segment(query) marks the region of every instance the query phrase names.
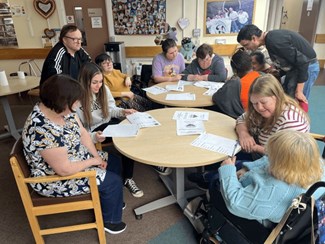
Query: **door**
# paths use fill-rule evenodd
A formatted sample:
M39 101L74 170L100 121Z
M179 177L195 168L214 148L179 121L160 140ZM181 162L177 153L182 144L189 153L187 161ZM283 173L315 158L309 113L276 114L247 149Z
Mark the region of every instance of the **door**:
M107 43L109 39L107 17L105 4L104 0L89 1L71 0L64 0L64 3L67 17L71 16L74 18L67 18L71 21L70 23L76 24L81 31L83 35L84 41L82 45L84 49L88 52L93 61L97 55L104 52L104 43Z
M299 33L307 40L313 45L315 40L317 23L318 18L319 14L320 2L322 0L304 0L303 3L300 22L299 29Z

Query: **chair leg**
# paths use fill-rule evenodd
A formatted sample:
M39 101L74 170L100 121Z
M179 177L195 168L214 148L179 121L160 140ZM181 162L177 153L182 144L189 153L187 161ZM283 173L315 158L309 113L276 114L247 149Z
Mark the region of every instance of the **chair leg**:
M45 244L43 236L40 234L40 230L41 231L37 217L30 213L27 213L28 218L32 231L35 241L38 244Z

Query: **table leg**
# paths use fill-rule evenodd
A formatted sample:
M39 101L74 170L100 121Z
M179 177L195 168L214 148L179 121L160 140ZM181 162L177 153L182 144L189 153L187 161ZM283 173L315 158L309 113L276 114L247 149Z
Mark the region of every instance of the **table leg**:
M200 195L204 192L198 189L192 189L185 192L184 168L176 168L176 173L175 177L174 182L167 176L160 176L163 182L171 194L171 195L154 201L144 205L135 209L134 210L136 216L139 216L145 213L176 203L178 203L182 210L186 207L187 203L187 198L194 197Z
M5 97L0 97L1 102L3 106L5 114L8 124L9 128L9 132L8 133L4 133L0 135L0 139L7 138L5 137L13 136L16 140L20 138L20 135L15 125L15 124L12 113L10 107L7 97L3 96Z

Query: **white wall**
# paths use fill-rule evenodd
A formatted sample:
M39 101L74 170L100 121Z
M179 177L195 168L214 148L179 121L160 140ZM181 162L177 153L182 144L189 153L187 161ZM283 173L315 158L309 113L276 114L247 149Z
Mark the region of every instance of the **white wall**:
M166 0L166 18L169 25L177 27L177 37L179 41L178 44L180 44L180 40L184 37L192 37L192 33L193 29L197 28L201 29L201 36L198 41L200 45L200 43L205 43L214 44L216 38L222 38L226 39L226 44L233 44L237 43L236 39L236 35L232 36L222 36L205 37L203 36L204 28L204 12L205 0ZM135 35L133 36L115 35L115 41L124 41L126 46L150 46L155 45L154 42L155 36L139 36ZM267 17L269 0L255 0L255 13L254 24L258 25L263 30L266 25ZM189 19L190 25L182 31L176 22L181 18L185 18ZM107 8L108 18L109 23L113 23L112 17L112 13L111 0L105 0ZM109 30L110 36L114 35L114 30L112 24Z

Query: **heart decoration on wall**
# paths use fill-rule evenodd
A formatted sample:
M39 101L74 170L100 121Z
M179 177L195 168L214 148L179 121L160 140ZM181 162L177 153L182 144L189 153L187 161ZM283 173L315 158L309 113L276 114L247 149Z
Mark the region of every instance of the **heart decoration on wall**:
M179 18L181 19L177 19L179 20L177 21L180 28L183 30L187 27L188 27L190 23L188 18Z
M56 8L56 5L54 0L34 0L33 4L34 6L34 8L43 18L48 19L54 12Z
M50 39L54 37L55 37L56 33L53 29L46 28L45 30L44 28L44 32L45 36L49 38Z

